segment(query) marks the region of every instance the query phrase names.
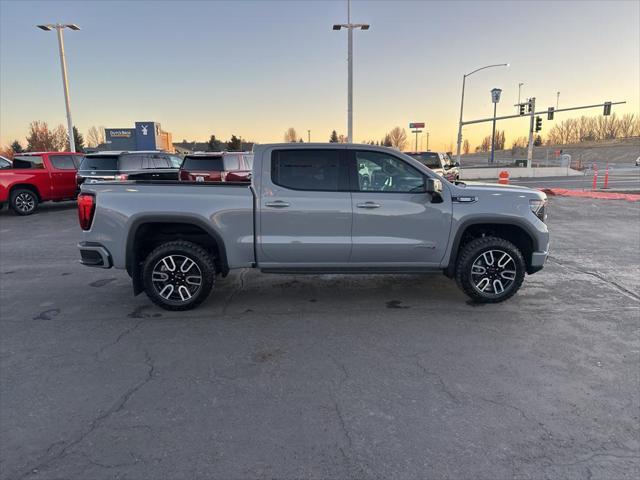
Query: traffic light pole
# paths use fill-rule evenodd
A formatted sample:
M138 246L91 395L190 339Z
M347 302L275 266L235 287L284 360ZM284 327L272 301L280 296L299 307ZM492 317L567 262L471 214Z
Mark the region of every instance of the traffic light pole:
M533 151L534 141L534 134L535 112L535 97L533 97L529 100L530 104L530 118L529 137L527 153L527 168L531 168L532 164Z

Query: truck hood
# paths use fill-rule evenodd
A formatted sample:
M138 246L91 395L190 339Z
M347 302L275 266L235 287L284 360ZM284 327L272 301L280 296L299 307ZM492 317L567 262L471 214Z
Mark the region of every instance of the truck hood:
M469 195L473 194L482 195L487 195L498 194L507 195L524 194L531 198L546 198L546 194L539 190L523 186L497 184L476 182L465 182L464 186L461 184L455 185L457 191L456 193L460 195Z

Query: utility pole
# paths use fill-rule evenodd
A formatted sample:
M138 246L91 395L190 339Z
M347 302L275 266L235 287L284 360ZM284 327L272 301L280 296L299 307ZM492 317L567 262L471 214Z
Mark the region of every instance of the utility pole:
M429 132L426 132L427 141L426 144L426 151L429 151Z
M560 92L559 90L557 93L556 110L558 110L559 106L559 102Z
M310 130L308 130L308 143L310 143Z
M75 145L75 141L73 133L73 125L70 106L70 97L69 93L66 60L64 48L63 31L64 28L68 28L75 31L80 30L80 27L74 24L53 24L37 25L37 27L44 31L56 30L58 42L61 67L64 94L68 129L69 149L72 153L76 151Z

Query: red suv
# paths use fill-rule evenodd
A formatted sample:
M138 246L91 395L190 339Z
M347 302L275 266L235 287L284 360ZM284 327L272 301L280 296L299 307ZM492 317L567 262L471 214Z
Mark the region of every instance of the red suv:
M204 153L197 153L186 155L180 169L180 180L190 182L250 182L253 163L253 154L245 152L208 152Z
M7 202L17 215L28 215L35 212L39 203L45 201L57 201L74 199L77 193L76 182L76 173L78 166L84 155L70 152L36 152L19 154L15 156L11 165L1 167L0 172L0 206Z

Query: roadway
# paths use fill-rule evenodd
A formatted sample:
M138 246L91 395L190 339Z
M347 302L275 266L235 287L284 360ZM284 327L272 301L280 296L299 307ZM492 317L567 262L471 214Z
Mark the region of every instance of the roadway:
M576 176L525 178L511 179L510 184L539 188L591 189L592 188L593 176L593 171L586 171L584 175ZM623 167L621 168L610 168L608 183L608 187L613 190L640 190L640 167ZM598 170L598 188L602 188L604 184L605 170Z

